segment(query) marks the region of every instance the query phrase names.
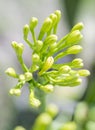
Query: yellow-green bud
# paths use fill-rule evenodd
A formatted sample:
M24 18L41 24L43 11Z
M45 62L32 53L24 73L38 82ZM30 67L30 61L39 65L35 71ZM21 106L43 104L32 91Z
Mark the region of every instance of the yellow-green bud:
M29 31L29 25L26 24L23 28L24 39L27 39Z
M6 74L12 77L17 78L18 76L15 71L14 68L11 67L9 68L5 71Z
M51 56L47 58L40 72L39 71L39 75L43 74L44 72L51 68L54 62L54 58Z
M73 27L71 31L79 30L79 31L83 29L84 27L83 23L79 22L81 23L78 23L74 26Z
M68 122L64 124L60 129L61 130L76 130L77 128L77 126L75 122Z
M40 51L43 46L43 42L41 40L37 40L36 43L36 51Z
M53 13L49 15L51 16L50 17L52 20L52 26L54 26L56 24L57 20L57 15Z
M68 65L64 65L65 66L61 66L59 69L59 73L68 73L71 69Z
M34 98L30 98L29 101L30 105L33 107L38 107L42 104L41 103L38 99Z
M11 95L20 96L21 94L21 90L16 88L12 88L12 90L11 88L9 92Z
M20 82L21 81L25 81L25 75L24 74L20 74L19 77Z
M57 37L56 35L52 34L50 35L45 39L44 44L49 45L50 45L56 42L58 38Z
M41 28L41 32L48 32L50 29L52 25L52 20L48 17L47 17L44 22Z
M38 23L38 19L36 17L32 17L30 21L30 22L29 26L31 31L36 27Z
M80 85L82 83L82 79L79 78L77 79L72 83L69 84L71 87Z
M54 104L49 104L46 109L46 112L53 118L57 115L58 111L58 107Z
M32 73L28 72L27 72L23 75L25 75L25 81L30 81L33 77Z
M79 68L83 67L83 60L81 58L77 58L75 59L71 62L71 66L76 67L74 68Z
M83 37L83 36L80 32L79 30L74 30L76 31L71 32L68 36L66 40L66 43L64 44L71 45L72 45L80 41Z
M49 93L54 91L54 89L53 85L50 84L46 84L48 85L42 86L39 88L42 89L44 92Z
M80 70L78 70L79 75L82 76L89 76L90 74L90 72L88 70L84 69Z
M73 46L69 48L68 48L66 52L69 54L77 54L81 52L82 51L82 47L79 45L75 45Z
M32 54L32 57L33 63L38 63L40 59L39 55L37 53L33 53L35 54Z
M15 51L17 55L22 55L24 49L24 45L22 43L18 43L14 41L13 40L12 44L11 44Z
M57 21L58 23L61 17L61 11L59 10L57 10L54 12L57 16Z
M25 128L21 126L17 126L14 130L27 130Z

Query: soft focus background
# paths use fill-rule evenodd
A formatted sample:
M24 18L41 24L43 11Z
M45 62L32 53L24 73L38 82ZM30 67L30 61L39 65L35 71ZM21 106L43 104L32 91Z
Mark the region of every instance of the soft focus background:
M67 33L68 33L72 26L78 22L83 22L84 24L84 28L83 32L84 38L81 43L84 49L82 53L76 57L82 57L84 61L85 68L90 70L91 71L91 75L88 79L83 79L83 83L82 85L75 88L56 88L54 94L50 94L47 98L47 102L52 102L58 105L60 111L65 111L70 115L72 115L75 105L80 101L85 101L90 105L94 104L95 102L95 79L94 81L95 75L94 77L95 69L95 49L95 14L95 0L26 0L0 0L0 130L13 130L14 125L23 125L27 128L29 128L31 124L32 126L33 120L36 116L36 113L32 114L33 112L29 106L28 103L28 92L26 88L24 88L21 97L12 97L8 95L8 92L11 87L15 85L15 81L5 75L4 71L9 67L11 66L15 68L18 72L20 71L20 67L15 54L11 47L11 41L24 42L22 33L22 29L25 24L29 23L30 18L33 16L37 17L39 20L39 25L37 31L38 32L40 26L44 19L45 18L51 13L58 9L61 10L62 14L61 22L60 22L58 30L58 34L59 38L63 36ZM30 50L26 44L25 43L25 48L24 57L25 61L28 65L31 63L30 58L30 54L31 56Z

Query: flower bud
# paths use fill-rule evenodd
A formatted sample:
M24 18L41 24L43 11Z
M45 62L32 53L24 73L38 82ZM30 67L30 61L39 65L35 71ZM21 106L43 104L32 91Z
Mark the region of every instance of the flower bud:
M30 22L29 26L31 31L36 27L38 23L38 19L36 17L32 17L30 21Z
M67 65L63 65L65 66L61 66L58 71L60 72L58 73L67 73L72 69Z
M41 40L37 40L36 43L36 51L40 51L43 46L43 42Z
M39 107L41 103L38 99L34 98L30 98L29 101L30 105L33 107Z
M90 74L90 72L88 70L84 69L80 70L78 70L79 75L82 76L89 76Z
M58 23L61 17L61 11L59 10L57 10L54 12L57 16L57 21Z
M43 72L44 72L51 68L54 62L54 58L51 56L47 58L40 72L39 71L39 75L43 74Z
M72 45L80 41L83 37L79 30L74 30L76 31L71 32L68 36L66 40L66 43L64 44L68 45Z
M78 23L74 26L73 27L71 31L73 31L77 30L81 31L84 27L83 23L79 22L81 23Z
M27 130L25 128L21 126L17 126L14 130Z
M41 88L44 92L48 93L53 92L54 88L53 86L54 85L48 84L44 86L40 86L40 90Z
M11 95L20 96L21 94L21 90L16 88L12 88L12 90L11 88L9 92Z
M82 47L79 45L75 45L73 46L69 48L68 48L66 52L69 54L77 54L81 52L82 51Z
M74 59L71 63L71 67L75 68L79 68L83 67L83 60L81 58L78 58Z
M53 118L57 115L58 111L58 109L56 105L54 104L49 104L46 109L46 112Z
M61 130L76 130L77 128L77 126L75 122L68 122L64 124L60 129Z
M30 81L33 77L32 73L28 72L27 72L23 75L25 75L25 81Z
M50 17L52 21L52 26L54 26L56 24L57 20L57 15L53 13L49 15L51 16Z
M14 68L8 68L5 72L6 74L12 77L17 78L18 76L15 71Z
M33 53L35 54L32 54L32 59L33 63L38 63L40 59L39 55L37 53Z
M19 81L25 81L25 75L24 74L20 74L19 77Z
M27 39L29 31L29 25L26 24L23 29L24 39Z
M12 44L11 44L17 55L22 55L24 49L24 45L22 43L18 43L14 41L13 40Z
M56 42L58 38L57 37L57 36L53 34L51 35L50 35L45 39L44 44L46 45L50 45Z
M45 113L40 114L36 119L33 127L33 130L46 130L49 126L51 124L52 120L51 116L47 113L43 112Z
M74 86L78 86L82 83L82 79L79 78L77 79L72 83L69 84L69 86L74 87Z
M47 17L44 22L41 28L41 32L45 32L45 33L49 31L52 25L52 20L48 17Z

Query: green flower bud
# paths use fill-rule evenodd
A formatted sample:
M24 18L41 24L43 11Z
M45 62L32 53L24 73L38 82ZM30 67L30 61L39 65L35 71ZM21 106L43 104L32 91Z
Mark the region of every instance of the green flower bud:
M43 42L41 40L37 40L36 43L36 48L35 48L37 52L41 50L43 46Z
M78 70L79 75L82 76L89 76L90 74L90 72L88 70L84 69L80 70Z
M38 63L40 59L39 55L37 53L33 53L35 54L32 54L32 59L33 63Z
M60 72L58 73L66 73L70 72L71 68L67 65L63 65L65 66L61 66L58 71Z
M52 26L54 26L56 24L57 20L57 15L53 13L49 15L51 16L50 17L52 21Z
M24 45L22 43L18 43L14 41L13 40L12 44L11 44L17 55L22 55L24 49Z
M76 130L77 128L77 126L75 122L68 122L64 124L60 129L61 130Z
M24 39L27 39L29 32L29 25L26 24L23 29Z
M33 107L38 107L42 104L41 103L38 99L34 98L30 98L29 101L30 105Z
M74 30L76 31L71 32L68 36L66 40L66 43L65 44L69 46L70 45L72 45L80 41L83 37L79 30Z
M45 32L45 33L49 31L52 25L52 20L48 17L47 17L44 22L41 28L41 32Z
M44 72L51 68L54 62L54 58L51 56L47 58L40 72L39 71L39 75L43 74Z
M69 83L69 86L74 87L74 86L78 86L82 83L82 79L79 78L77 79L72 83Z
M61 17L61 11L59 10L57 10L54 12L57 16L57 21L58 23Z
M29 26L31 31L36 27L38 23L38 19L36 17L32 17L30 21L30 22Z
M86 102L81 102L79 103L78 104L76 107L74 118L74 120L78 123L82 125L82 124L86 123L87 119L88 120L87 116L88 118L88 109L89 111L88 106Z
M12 67L8 68L5 72L6 74L12 77L17 78L18 76L15 71L14 68L10 68Z
M83 67L83 60L81 58L78 58L74 59L71 63L71 67L75 68L79 68Z
M54 85L48 84L44 86L40 86L40 90L41 88L44 92L48 93L53 92L54 88L53 86Z
M54 104L49 104L46 109L46 112L53 118L57 115L58 111L58 107Z
M78 23L74 26L73 27L71 31L79 30L79 31L83 29L84 27L83 23L79 22L81 23Z
M21 94L21 90L16 88L12 88L12 90L11 88L9 92L11 95L20 96Z
M25 75L25 81L30 81L33 77L32 73L28 72L27 72L23 75Z
M57 37L56 35L52 34L50 35L45 39L44 44L46 45L50 45L56 42L58 38Z
M43 113L41 114L36 118L35 123L33 127L33 130L44 130L48 129L49 125L51 124L52 120L51 116L47 113Z
M25 81L25 75L24 74L20 74L19 77L19 81Z
M21 126L17 126L14 130L27 130L25 128Z
M66 52L69 54L77 54L81 52L82 51L82 47L79 45L75 45L73 46L69 48L68 48Z

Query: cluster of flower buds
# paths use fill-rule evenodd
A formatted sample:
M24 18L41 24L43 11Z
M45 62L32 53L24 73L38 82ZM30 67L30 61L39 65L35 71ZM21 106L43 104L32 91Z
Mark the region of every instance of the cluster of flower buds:
M38 23L38 19L34 17L32 17L29 23L29 25L27 24L24 26L23 31L23 35L24 39L31 49L32 57L29 58L33 61L30 67L27 67L23 59L22 55L24 50L24 46L22 43L18 43L14 41L12 42L12 46L14 50L15 51L23 72L22 74L17 74L15 70L11 67L6 70L6 73L10 76L18 79L18 82L16 86L10 90L10 94L19 96L21 93L21 89L25 83L29 83L29 89L30 93L29 100L30 104L35 107L38 107L41 103L38 98L37 99L34 90L36 88L40 89L46 93L53 92L54 88L54 86L58 85L59 86L68 86L70 87L80 85L82 81L81 77L83 76L87 76L91 73L87 70L83 68L83 60L79 58L76 58L71 61L67 63L62 63L60 64L57 62L59 59L71 54L75 54L75 55L81 52L82 51L82 47L78 44L83 37L81 33L81 31L83 28L83 24L81 23L76 24L71 30L68 34L59 40L56 34L58 25L59 22L61 17L61 13L60 10L56 10L56 11L48 16L44 21L39 32L38 36L36 36L35 31L35 29ZM33 35L32 36L33 41L29 40L29 35Z

